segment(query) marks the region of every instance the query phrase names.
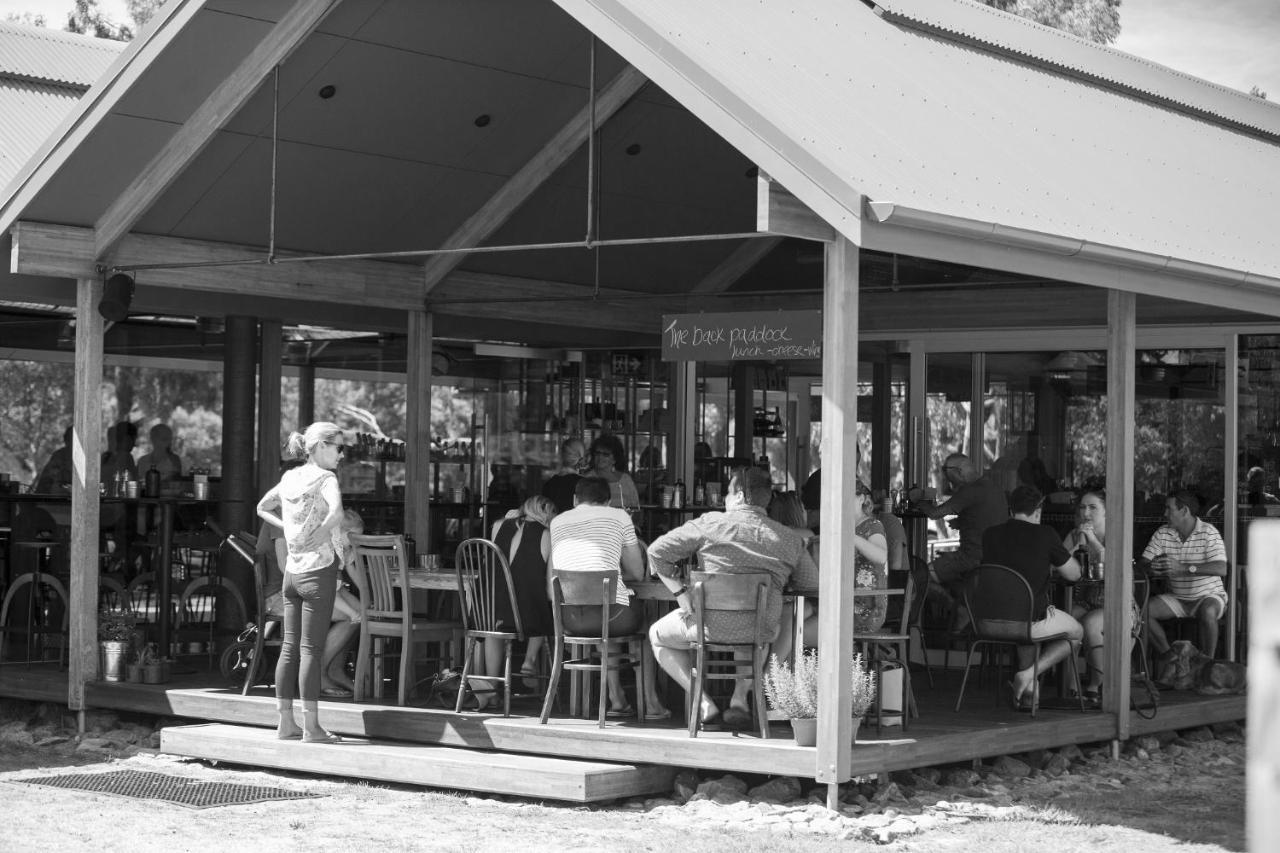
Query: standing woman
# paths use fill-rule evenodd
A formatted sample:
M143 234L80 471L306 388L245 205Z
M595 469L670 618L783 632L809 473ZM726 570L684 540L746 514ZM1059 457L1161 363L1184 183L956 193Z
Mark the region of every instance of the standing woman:
M279 721L277 734L280 739L300 738L307 743L337 743L341 738L324 730L319 724L318 712L325 639L330 626L340 566L340 547L336 547L343 508L335 470L346 446L340 429L333 423L318 422L308 426L304 434L291 433L285 449L286 456L306 459L306 463L285 473L280 480L259 502L256 513L265 521L283 529L287 550L282 591L284 600L283 640L275 677ZM300 729L292 711L295 689L303 700L303 725Z
M608 434L602 434L593 441L590 450L592 469L588 476L602 477L610 484L610 506L624 510L630 513L639 509L640 501L635 483L626 471L626 453L621 441L615 436Z

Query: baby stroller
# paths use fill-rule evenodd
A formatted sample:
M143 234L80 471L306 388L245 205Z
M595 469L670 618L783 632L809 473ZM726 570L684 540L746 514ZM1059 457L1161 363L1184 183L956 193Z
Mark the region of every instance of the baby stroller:
M255 554L257 543L253 535L243 532L226 534L212 521L208 525L222 538L222 542L253 567L256 605L255 620L247 623L234 641L220 655L220 672L230 686L240 688L245 695L264 673L274 674L274 663L266 660L268 648L278 649L280 644L279 631L280 617L266 612L265 593L265 557Z

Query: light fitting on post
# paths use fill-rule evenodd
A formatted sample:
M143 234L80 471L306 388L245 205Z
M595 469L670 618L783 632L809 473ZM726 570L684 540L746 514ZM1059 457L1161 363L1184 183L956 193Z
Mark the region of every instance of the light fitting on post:
M106 320L113 322L119 322L125 320L128 316L128 311L134 292L134 278L124 273L117 273L106 280L104 284L103 295L98 307L99 314Z

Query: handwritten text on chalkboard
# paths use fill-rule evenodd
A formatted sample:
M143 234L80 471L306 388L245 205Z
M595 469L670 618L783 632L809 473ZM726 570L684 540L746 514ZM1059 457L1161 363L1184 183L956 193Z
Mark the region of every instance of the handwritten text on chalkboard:
M776 311L772 312L742 312L663 315L662 338L663 359L670 361L719 361L821 359L822 347L822 319L820 311Z

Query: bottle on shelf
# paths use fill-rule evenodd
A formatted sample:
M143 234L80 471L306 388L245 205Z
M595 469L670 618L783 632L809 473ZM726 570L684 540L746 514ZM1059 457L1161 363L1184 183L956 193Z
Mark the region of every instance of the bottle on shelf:
M146 473L145 478L145 489L147 497L159 497L161 490L161 475L154 463Z
M673 492L672 507L676 509L682 509L685 505L685 487L684 482L681 478L676 484Z
M705 486L701 479L697 479L695 482L693 497L693 502L695 506L702 506L706 504L706 497Z

